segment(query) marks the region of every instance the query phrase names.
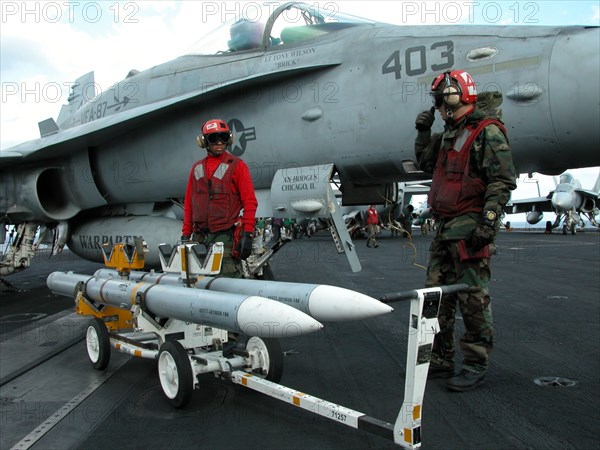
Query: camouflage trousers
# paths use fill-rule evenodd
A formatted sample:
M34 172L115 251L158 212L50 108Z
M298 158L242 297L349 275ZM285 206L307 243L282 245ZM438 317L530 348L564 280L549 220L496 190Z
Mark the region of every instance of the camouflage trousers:
M377 224L367 224L367 233L368 231L367 245L373 246L377 244L376 240L377 228Z
M432 354L432 363L453 367L456 350L455 345L455 317L458 307L462 315L465 331L460 341L460 346L463 356L463 368L477 372L483 372L487 369L489 355L493 347L493 326L492 311L488 289L488 285L490 277L490 258L478 259L460 260L458 249L458 241L435 239L431 246L431 255L427 273L426 287L430 287L451 284L465 283L470 286L481 288L476 292L442 296L438 318L440 326L440 332L435 336Z
M243 274L240 261L232 257L233 243L233 233L230 229L225 231L213 233L192 233L192 240L200 243L209 244L220 242L224 243L224 251L220 274L222 276L232 278L242 278Z

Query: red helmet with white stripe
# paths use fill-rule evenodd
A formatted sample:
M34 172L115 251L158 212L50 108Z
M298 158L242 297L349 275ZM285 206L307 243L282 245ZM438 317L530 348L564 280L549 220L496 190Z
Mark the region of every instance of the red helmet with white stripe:
M464 104L472 104L476 102L477 96L477 91L475 82L468 72L461 70L454 70L443 73L437 76L432 82L431 89L436 107L444 102L451 106L458 106L461 102Z

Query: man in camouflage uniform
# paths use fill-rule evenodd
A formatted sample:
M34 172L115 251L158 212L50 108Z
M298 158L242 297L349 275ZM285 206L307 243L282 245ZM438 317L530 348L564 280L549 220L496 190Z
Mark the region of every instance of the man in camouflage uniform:
M475 84L469 74L459 69L439 75L433 82L431 91L435 107L418 115L416 121L418 133L415 143L416 156L422 170L434 174L428 200L438 225L436 235L432 244L426 283L428 287L459 283L464 283L476 288L472 292L442 297L439 314L440 331L434 339L429 378L448 378L445 386L454 391L468 391L483 383L493 342L492 310L488 290L490 275L490 247L499 228L499 217L510 196L510 191L516 188L516 176L506 132L500 120L502 97L499 92L488 92L477 95ZM454 367L455 346L454 329L457 304L462 314L465 332L460 341L463 358L462 370L456 374ZM436 108L446 123L442 134L430 134Z

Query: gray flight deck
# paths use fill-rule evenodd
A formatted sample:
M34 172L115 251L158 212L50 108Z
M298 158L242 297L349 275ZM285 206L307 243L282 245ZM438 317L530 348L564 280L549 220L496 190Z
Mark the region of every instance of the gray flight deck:
M79 448L200 449L387 449L398 448L383 438L345 426L210 375L203 376L190 404L183 410L174 410L164 401L154 361L133 358L113 351L108 369L101 373L90 367L81 334L87 319L74 316L72 300L52 295L44 284L48 273L59 269L92 274L100 265L81 260L67 252L52 261L41 251L31 268L7 279L21 292L10 292L0 283L0 450L12 448L55 449ZM592 231L564 236L560 234L545 235L540 231L501 232L498 241L498 254L493 261L491 291L493 298L496 339L486 384L469 393L456 393L446 390L442 379L427 383L423 408L422 449L600 449L600 436L597 430L600 419L600 233ZM409 303L396 303L392 314L360 322L327 324L316 334L281 341L285 356L282 384L392 423L396 420L403 397ZM352 273L344 256L338 255L330 238L324 234L291 242L278 253L273 264L276 280L332 284L378 297L385 293L422 287L426 272L413 263L426 265L431 236L415 235L411 247L406 239L394 238L384 231L378 250L365 247L365 240L355 240L363 271ZM549 383L541 386L534 381L541 378Z

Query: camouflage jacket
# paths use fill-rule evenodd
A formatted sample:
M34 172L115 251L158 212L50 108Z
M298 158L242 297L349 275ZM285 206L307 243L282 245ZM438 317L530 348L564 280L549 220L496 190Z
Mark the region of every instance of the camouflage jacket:
M500 216L504 207L510 198L510 191L516 189L516 172L513 164L511 150L506 138L497 125L489 124L475 140L471 148L471 155L469 169L470 176L483 180L487 187L484 193L484 211L493 210ZM427 173L433 173L438 153L441 147L449 148L453 145L455 138L460 135L466 125L473 124L487 118L501 119L501 111L502 95L498 92L487 92L478 95L475 110L463 120L451 125L445 125L443 133L419 132L415 142L415 151L417 160L422 170ZM463 239L468 238L472 230L481 219L480 214L474 213L468 213L461 216L444 219L438 228L437 239Z

